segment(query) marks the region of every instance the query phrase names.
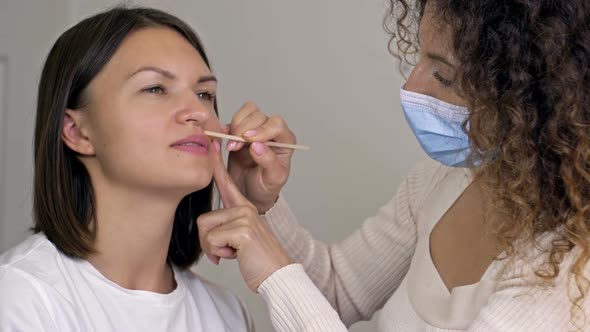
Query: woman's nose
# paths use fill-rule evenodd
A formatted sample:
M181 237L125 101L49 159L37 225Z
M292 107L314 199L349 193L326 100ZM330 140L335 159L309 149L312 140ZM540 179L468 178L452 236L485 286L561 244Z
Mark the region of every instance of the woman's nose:
M407 91L419 93L428 95L428 83L429 85L428 77L426 77L426 72L423 65L417 64L413 69L410 74L403 88Z
M213 117L215 116L215 111L213 101L209 101L201 99L197 94L191 92L190 95L187 95L182 98L182 102L178 111L176 114L177 121L180 123L192 123L196 125L203 125Z

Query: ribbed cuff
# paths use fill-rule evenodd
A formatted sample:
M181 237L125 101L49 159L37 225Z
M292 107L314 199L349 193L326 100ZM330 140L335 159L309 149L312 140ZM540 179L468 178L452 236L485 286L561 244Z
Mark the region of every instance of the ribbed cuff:
M339 316L309 278L300 264L291 264L276 271L259 286L258 291L267 303L274 328L279 332L296 331L310 331L334 332L347 331L345 325L340 321Z
M273 207L266 212L266 214L262 215L263 220L267 223L271 230L279 239L286 240L296 233L300 227L296 218L282 194L281 194Z

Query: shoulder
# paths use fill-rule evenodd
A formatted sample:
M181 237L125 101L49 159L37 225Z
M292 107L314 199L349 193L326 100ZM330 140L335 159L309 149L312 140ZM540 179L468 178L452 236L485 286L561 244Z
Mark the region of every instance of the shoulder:
M46 274L50 266L55 263L56 259L61 255L55 246L41 233L30 236L18 245L10 249L0 256L0 268L18 270L38 277Z
M37 293L34 280L26 273L18 269L16 269L10 266L5 265L0 267L0 294L3 294L0 298L0 307L5 308L8 304L16 302L11 300L17 298L20 300L26 300L26 298L35 297Z
M60 261L64 259L64 255L41 233L29 237L19 244L6 252L0 256L0 269L16 271L22 275L26 275L29 279L41 280L46 283L51 284L62 279L58 266Z
M581 298L576 278L571 272L581 252L580 248L574 248L563 255L563 260L558 265L557 276L550 278L542 278L538 274L544 274L551 271L547 262L549 258L547 251L556 239L554 234L544 234L539 237L535 243L530 240L520 240L515 243L516 253L493 264L491 277L496 283L495 291L490 297L488 303L483 309L480 315L479 326L487 328L496 327L497 322L503 322L508 331L516 331L525 327L533 329L569 330L576 329L577 325L584 326L584 330L590 327L590 321L579 321L580 313L590 312L590 300L588 292ZM590 265L587 264L583 272L586 278L590 275ZM582 282L582 288L587 283Z
M457 173L463 176L468 176L469 169L449 167L433 160L428 159L415 164L408 173L406 180L411 187L416 191L426 194L430 192L435 188L443 183L449 176L449 175Z
M30 274L26 272L8 264L2 264L0 268L0 303L0 331L43 331L56 329L56 323L52 317L46 301L45 293L39 282Z
M252 325L251 318L244 304L232 291L202 277L198 275L189 269L183 270L175 269L176 274L185 284L189 288L189 292L194 294L196 290L200 289L206 292L210 300L214 303L216 308L225 319L229 319L235 322L241 322L248 326Z
M25 261L30 258L30 256L34 255L40 251L38 250L49 242L43 234L39 233L39 234L32 235L19 244L0 255L0 267L3 266L19 264L24 260Z
M69 267L72 259L60 252L43 234L39 233L31 236L0 256L0 286L2 295L9 293L18 298L29 296L34 296L36 302L49 304L57 301L68 300L70 287L67 276L70 275Z
M461 168L452 168L430 159L415 164L410 170L401 185L396 198L397 200L401 199L407 202L412 213L416 214L422 207L427 198L437 187L447 185L447 180L453 175L464 177L469 177L469 170Z
M553 232L547 232L536 237L534 241L530 238L523 238L516 240L513 244L514 252L510 255L502 254L491 266L491 276L496 280L500 282L514 283L518 281L524 284L538 286L544 289L553 290L563 288L563 293L567 295L566 287L573 277L571 272L582 252L580 248L575 246L570 250L558 256L561 257L560 262L556 265L557 269L555 278L545 278L539 277L539 274L550 274L552 270L549 265L551 248L555 245L563 242L561 236ZM587 275L590 274L590 264L586 264L583 273Z

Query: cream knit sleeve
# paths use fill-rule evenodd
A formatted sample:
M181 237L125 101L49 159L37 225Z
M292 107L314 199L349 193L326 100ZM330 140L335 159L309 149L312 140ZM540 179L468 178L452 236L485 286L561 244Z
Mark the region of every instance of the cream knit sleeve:
M417 238L415 215L428 187L439 168L436 164L429 163L415 168L401 185L395 197L379 210L376 215L366 220L360 228L347 238L335 245L328 245L314 239L304 228L300 226L282 196L277 203L264 217L269 226L296 263L300 263L309 277L338 313L342 321L347 327L357 321L370 319L375 312L380 309L398 287L407 271L414 251ZM273 293L264 297L268 301L275 301ZM276 296L288 296L284 294Z
M348 330L335 311L309 278L300 264L292 264L282 268L275 272L260 285L258 292L264 299L268 306L272 325L277 332L292 332L296 331L317 332L342 332Z

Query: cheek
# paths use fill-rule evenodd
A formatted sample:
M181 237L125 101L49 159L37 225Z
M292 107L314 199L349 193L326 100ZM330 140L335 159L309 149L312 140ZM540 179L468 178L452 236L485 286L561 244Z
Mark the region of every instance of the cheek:
M468 107L468 102L457 94L454 89L449 89L449 91L441 96L439 99L443 100L448 103L459 106Z
M130 123L123 128L119 128L119 132L115 136L121 141L112 143L117 144L121 158L126 158L130 157L138 161L147 162L151 162L154 157L158 158L158 152L165 148L171 143L165 132L161 121L151 121L148 119L142 119Z
M121 117L113 114L108 121L103 121L101 125L96 132L96 138L94 141L97 157L104 160L109 158L113 161L129 159L128 157L136 158L140 155L146 153L151 145L152 149L159 134L154 122L152 122L147 119L138 116L132 117Z
M457 94L453 86L445 87L437 80L432 76L433 70L428 64L422 65L418 64L414 69L408 79L405 85L405 90L433 97L451 104L459 106L467 106L467 102Z
M211 109L211 115L207 121L202 127L201 129L211 131L220 131L222 126L220 120L216 114L214 109Z
M107 119L101 121L96 121L93 125L91 131L89 135L96 152L96 156L100 159L112 149L116 142L120 141L119 135L122 131L118 127L115 121L111 121Z
M216 114L213 118L213 119L207 128L209 130L219 132L221 131L221 127L222 127L221 123L217 117Z

